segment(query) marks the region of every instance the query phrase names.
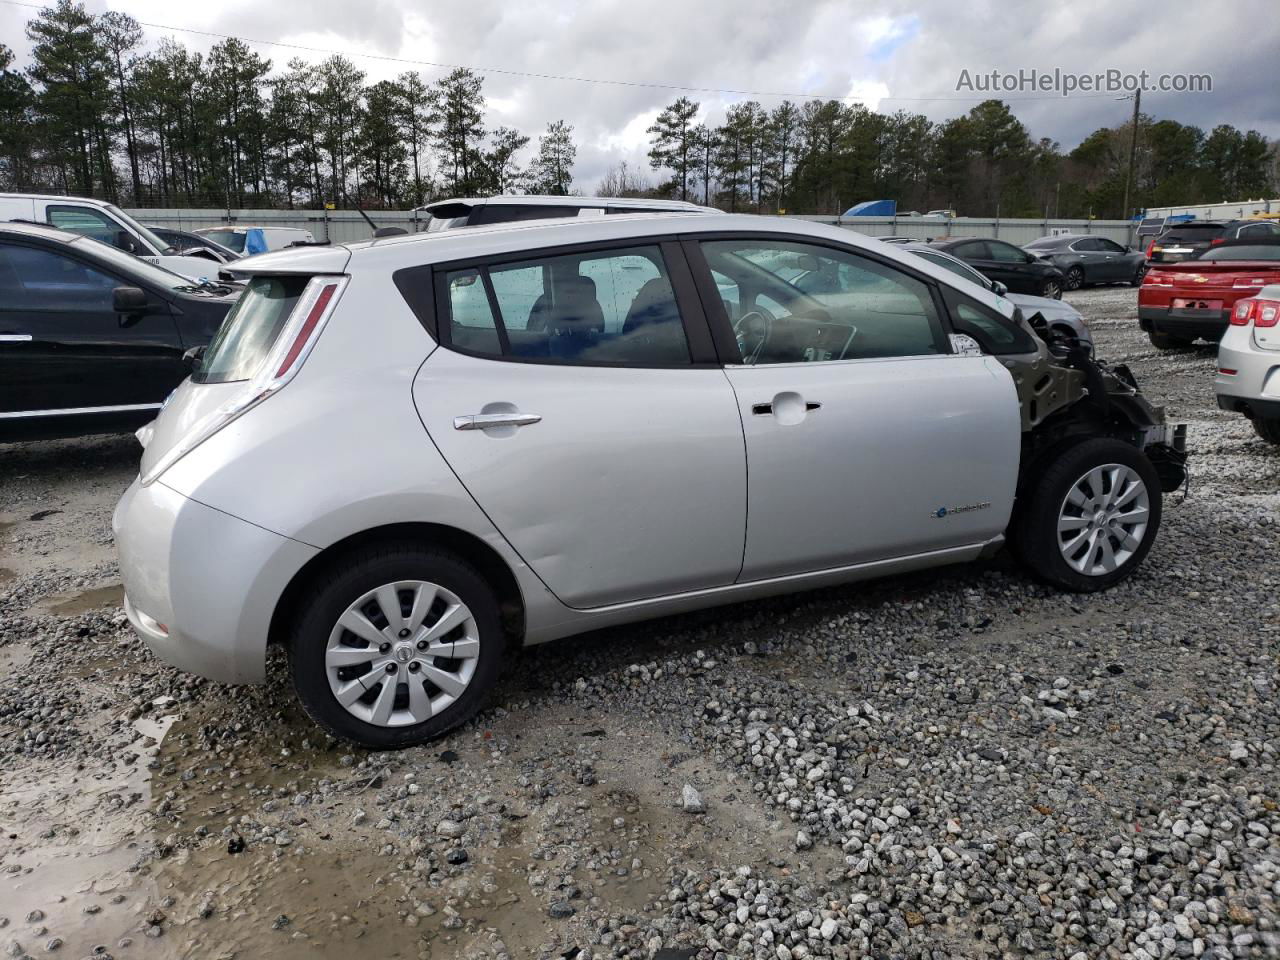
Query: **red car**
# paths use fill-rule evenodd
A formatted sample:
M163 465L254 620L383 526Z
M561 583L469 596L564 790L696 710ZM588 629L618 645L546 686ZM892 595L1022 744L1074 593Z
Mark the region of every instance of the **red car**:
M1151 263L1139 291L1138 311L1140 326L1148 334L1153 345L1160 349L1186 347L1199 337L1216 343L1228 327L1233 307L1238 299L1255 296L1264 285L1280 282L1280 238L1229 240L1206 249L1193 259L1172 263Z

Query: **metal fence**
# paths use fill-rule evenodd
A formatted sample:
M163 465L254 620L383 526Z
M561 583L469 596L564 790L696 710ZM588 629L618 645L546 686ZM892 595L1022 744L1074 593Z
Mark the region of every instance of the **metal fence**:
M948 236L998 238L1020 245L1056 232L1064 232L1101 235L1126 245L1133 242L1133 224L1122 220L1012 219L989 218L865 217L848 218L830 215L795 216L801 220L832 224L873 237L905 236L925 240ZM220 225L300 227L311 231L315 238L340 243L369 239L372 231L359 212L350 210L172 209L130 209L130 214L144 224L190 230ZM378 226L397 226L415 233L427 218L412 211L372 211L369 215Z

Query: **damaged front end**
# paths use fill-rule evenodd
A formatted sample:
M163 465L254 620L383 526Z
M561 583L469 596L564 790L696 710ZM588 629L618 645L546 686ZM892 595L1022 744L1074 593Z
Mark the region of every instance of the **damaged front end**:
M1033 474L1061 445L1090 437L1109 436L1124 440L1143 450L1157 472L1164 492L1176 490L1186 482L1186 424L1168 424L1163 407L1154 406L1142 395L1131 371L1124 365L1110 366L1094 358L1076 337L1058 327L1049 327L1038 313L1029 318L1016 317L1036 335L1037 352L1000 358L1013 376L1019 400L1023 431L1022 474Z

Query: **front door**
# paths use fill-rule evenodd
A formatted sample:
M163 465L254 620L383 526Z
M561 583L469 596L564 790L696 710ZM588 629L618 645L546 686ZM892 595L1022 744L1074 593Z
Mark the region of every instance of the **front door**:
M639 242L633 246L457 266L436 271L438 329L442 345L423 366L414 385L415 402L431 439L502 535L563 603L584 608L731 584L742 566L746 479L742 429L734 394L722 370L709 358L710 338L695 298L674 296L673 269L688 277L678 246Z
M716 296L725 309L712 322L731 323L741 362L727 366L745 429L748 469L747 539L741 580L750 581L985 542L1001 533L1007 525L1017 471L1020 433L1017 401L1009 374L991 358L951 356L935 298L926 280L891 264L852 251L762 236L702 241L700 245Z
M124 321L113 311L112 290L126 282L76 257L42 245L4 243L0 245L0 413L47 417L59 411L102 413L155 410L183 376L182 345L167 305L157 299L150 311Z

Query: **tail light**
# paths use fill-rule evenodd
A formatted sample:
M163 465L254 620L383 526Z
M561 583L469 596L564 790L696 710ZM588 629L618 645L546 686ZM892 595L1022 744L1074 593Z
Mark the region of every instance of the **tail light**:
M1233 284L1233 288L1238 289L1245 289L1260 288L1266 284L1266 280L1262 278L1237 278Z
M1172 275L1162 270L1152 270L1147 272L1144 278L1144 284L1155 285L1173 285L1173 280Z
M1219 236L1211 239L1210 244L1211 246L1221 244L1227 239L1223 236Z
M1149 259L1152 257L1153 253L1156 249L1156 241L1153 239L1149 244L1145 253L1146 258Z
M1277 326L1280 321L1280 301L1254 297L1240 300L1236 304L1232 312L1230 324L1238 326L1245 326L1252 322L1257 328L1268 328Z
M244 391L213 411L200 421L141 478L142 485L147 487L175 463L202 443L289 383L301 368L319 336L337 298L347 281L346 277L318 276L311 280L277 340L254 378L246 384Z

